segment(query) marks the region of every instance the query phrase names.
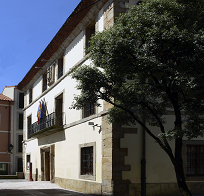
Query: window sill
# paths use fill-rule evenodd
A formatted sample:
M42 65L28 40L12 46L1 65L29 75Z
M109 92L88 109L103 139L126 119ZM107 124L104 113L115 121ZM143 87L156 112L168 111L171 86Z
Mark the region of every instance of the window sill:
M204 175L200 176L197 175L193 176L187 175L186 177L186 181L204 181Z
M80 179L89 180L96 181L96 177L92 175L80 175L79 177Z

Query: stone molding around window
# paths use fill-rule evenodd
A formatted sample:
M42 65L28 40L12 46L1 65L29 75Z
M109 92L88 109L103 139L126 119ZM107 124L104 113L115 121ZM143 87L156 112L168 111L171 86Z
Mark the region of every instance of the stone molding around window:
M79 152L80 162L79 173L79 177L80 179L91 180L95 181L96 179L96 142L89 142L91 143L87 143L81 144L79 146ZM93 175L81 175L81 166L82 168L81 161L81 150L82 148L86 148L87 147L93 147Z

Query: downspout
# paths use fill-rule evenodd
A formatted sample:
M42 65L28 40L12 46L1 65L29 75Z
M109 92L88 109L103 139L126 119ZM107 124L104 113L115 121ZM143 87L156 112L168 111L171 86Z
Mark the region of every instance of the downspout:
M9 100L8 99L9 105L9 109L8 120L9 118L8 123L8 153L10 150L9 146L10 144L10 125L11 121L10 116L10 104L11 104Z
M146 196L146 132L144 127L142 127L142 152L141 167L141 196ZM144 107L143 105L142 115L143 115L142 119L142 123L145 125L146 123L145 118Z

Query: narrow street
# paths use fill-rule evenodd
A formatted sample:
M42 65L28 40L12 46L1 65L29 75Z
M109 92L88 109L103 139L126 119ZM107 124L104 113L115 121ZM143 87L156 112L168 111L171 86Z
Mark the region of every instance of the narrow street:
M56 183L51 183L48 181L29 181L21 179L0 179L0 196L49 196L75 196L92 196L90 195L84 194L63 189L55 184Z

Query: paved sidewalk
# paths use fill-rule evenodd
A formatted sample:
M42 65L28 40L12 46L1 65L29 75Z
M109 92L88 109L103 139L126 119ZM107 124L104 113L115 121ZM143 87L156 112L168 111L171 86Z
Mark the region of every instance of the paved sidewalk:
M0 179L0 196L49 196L75 196L92 196L90 195L84 194L63 189L55 184L56 183L51 183L48 181L30 181L19 179Z

